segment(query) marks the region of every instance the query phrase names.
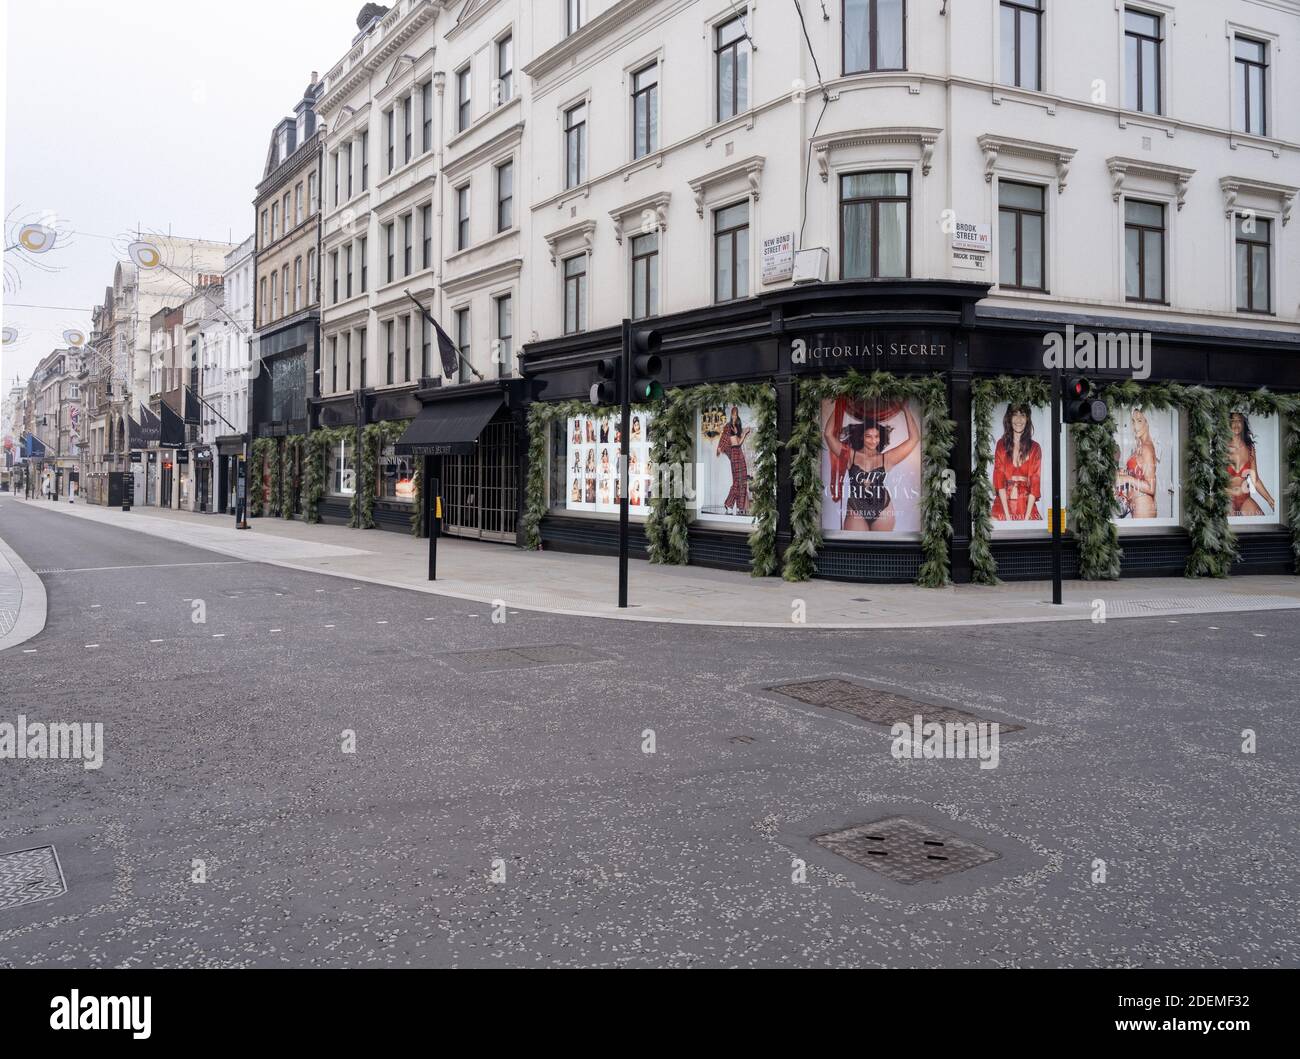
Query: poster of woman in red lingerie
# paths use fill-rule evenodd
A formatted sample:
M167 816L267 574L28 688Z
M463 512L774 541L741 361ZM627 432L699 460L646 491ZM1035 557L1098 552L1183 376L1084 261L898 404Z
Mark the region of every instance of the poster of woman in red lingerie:
M1043 448L1035 439L1033 411L1028 404L1008 404L1004 415L1002 436L996 444L992 471L993 501L991 516L995 521L1012 522L1040 521L1044 517L1040 506L1043 496Z
M1231 413L1227 456L1228 490L1230 502L1229 519L1231 524L1276 523L1280 521L1277 500L1278 439L1279 427L1276 415L1251 416L1243 409Z
M751 513L753 476L756 459L755 442L755 414L748 405L733 405L705 409L700 412L697 424L698 501L700 519L752 526L754 521Z
M917 402L861 401L841 397L822 402L823 450L823 528L826 532L859 535L901 532L919 534L921 526L921 431Z
M1119 424L1117 440L1119 465L1116 470L1115 488L1120 507L1119 519L1125 524L1139 521L1153 525L1177 525L1179 520L1180 461L1178 412L1173 409L1157 410L1135 406L1131 409L1118 408L1115 413Z

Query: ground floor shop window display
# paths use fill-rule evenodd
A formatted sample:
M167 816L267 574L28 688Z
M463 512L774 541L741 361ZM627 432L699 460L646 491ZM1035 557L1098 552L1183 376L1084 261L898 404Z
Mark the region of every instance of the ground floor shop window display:
M1276 524L1281 521L1278 498L1281 494L1280 468L1279 419L1276 415L1251 415L1247 409L1239 408L1230 412L1227 451L1227 485L1230 505L1229 520L1231 525Z
M395 455L394 446L388 445L381 451L378 461L378 470L376 484L376 496L381 499L410 503L414 501L416 461L414 457Z
M756 522L753 513L753 489L757 459L757 412L748 405L733 404L702 409L698 414L696 425L696 500L699 520L750 527Z
M1158 409L1150 407L1134 406L1116 408L1118 459L1115 478L1115 492L1119 507L1117 519L1121 526L1176 526L1180 524L1181 467L1178 410L1172 407Z
M330 452L330 493L337 496L351 496L355 494L356 486L356 476L353 441L341 440L334 443Z
M917 534L922 530L921 412L915 400L863 399L843 396L821 401L822 445L822 530L828 535L849 537L891 533Z
M566 421L564 435L566 439L562 503L554 505L569 512L582 513L617 514L620 510L622 483L618 468L622 445L621 418L616 412L601 410L588 415L571 416ZM652 416L644 411L634 411L631 416L628 470L630 515L646 517L654 491L654 467L652 459Z
M995 404L986 454L990 501L988 509L993 535L1001 536L1043 533L1049 529L1048 514L1052 502L1053 446L1050 406L1016 401L1006 401ZM1063 475L1062 502L1066 506L1068 475ZM1064 444L1064 431L1057 444Z

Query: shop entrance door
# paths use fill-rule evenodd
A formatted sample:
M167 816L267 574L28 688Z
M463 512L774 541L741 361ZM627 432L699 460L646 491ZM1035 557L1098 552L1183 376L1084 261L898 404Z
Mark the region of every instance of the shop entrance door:
M514 542L516 533L516 472L513 425L509 420L489 423L480 436L474 454L442 457L442 484L444 503L444 532L466 538Z

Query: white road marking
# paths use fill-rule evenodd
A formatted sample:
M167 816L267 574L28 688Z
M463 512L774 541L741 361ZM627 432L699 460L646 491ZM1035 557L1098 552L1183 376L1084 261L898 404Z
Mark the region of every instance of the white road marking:
M153 644L163 643L165 641L161 639L151 639L149 642Z
M1254 633L1253 636L1257 638L1265 638L1267 634Z
M377 624L381 625L385 625L389 623L389 622L385 620L380 620L382 621L377 621Z
M80 568L61 571L65 573L88 572L101 572L119 570L150 569L196 567L223 565L247 565L249 561L237 560L228 560L228 561L194 563L152 564L113 566L94 568Z
M270 630L270 633L274 634L283 632L281 631L283 630L276 628Z
M332 624L328 624L324 626L324 627L328 629L332 629L336 627L336 626Z
M37 649L25 649L22 653L29 654L33 654L37 653Z
M99 644L85 644L86 649L94 649L99 647Z
M213 634L213 638L224 638L226 634Z

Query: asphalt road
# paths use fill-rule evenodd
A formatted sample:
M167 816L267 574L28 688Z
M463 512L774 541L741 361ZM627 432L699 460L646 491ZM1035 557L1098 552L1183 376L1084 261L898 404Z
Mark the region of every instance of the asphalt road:
M0 720L99 721L106 727L103 769L91 772L75 761L0 761L0 853L54 845L67 881L66 895L0 911L0 962L16 966L729 965L1299 966L1300 790L1296 727L1300 618L1293 612L880 633L741 630L649 625L511 612L498 624L490 607L250 563L0 500L0 535L41 574L50 598L48 628L26 645L0 655ZM1002 737L997 769L969 760L895 760L889 730L766 691L772 684L836 675L1025 728ZM903 885L815 845L813 836L895 815L909 816L990 849L997 859L935 881ZM508 670L455 652L572 644L583 658ZM1257 733L1257 752L1242 753L1242 730Z

